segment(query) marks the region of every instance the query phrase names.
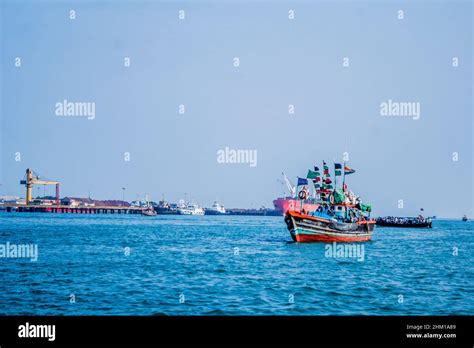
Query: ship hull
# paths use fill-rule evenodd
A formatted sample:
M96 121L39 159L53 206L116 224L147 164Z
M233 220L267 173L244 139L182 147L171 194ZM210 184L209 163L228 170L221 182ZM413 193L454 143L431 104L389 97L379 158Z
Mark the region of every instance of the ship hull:
M211 210L205 209L205 215L228 215L228 212L222 212L214 210Z
M303 201L289 197L283 198L278 198L273 201L275 211L279 212L284 215L288 210L300 211L302 207L304 211L314 211L320 206L311 200L305 200Z
M186 215L201 216L205 215L204 211L202 210L195 210L183 209L179 209L178 212L179 215Z
M328 243L335 242L365 242L371 240L373 230L374 230L375 221L365 221L354 223L340 223L332 220L304 215L298 212L289 210L285 215L285 220L288 229L293 240L297 242L324 242Z
M155 208L155 210L158 214L162 215L167 214L174 214L174 215L178 214L177 210L175 209L166 208L162 208L158 207L159 208Z

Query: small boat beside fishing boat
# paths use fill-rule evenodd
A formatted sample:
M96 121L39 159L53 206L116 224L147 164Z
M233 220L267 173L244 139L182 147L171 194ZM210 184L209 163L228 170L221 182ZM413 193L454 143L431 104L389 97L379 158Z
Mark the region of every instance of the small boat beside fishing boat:
M384 217L380 217L376 219L376 226L389 227L412 228L432 228L432 219L428 217L429 218L425 218L421 215L417 217L396 217L390 216Z
M301 206L295 209L288 209L285 214L284 220L293 240L297 242L363 242L371 240L376 220L370 218L371 205L362 203L360 198L347 188L345 181L345 176L356 172L344 164L344 170L341 164L335 163L335 178L333 187L328 165L323 161L324 173L322 177L317 166L313 170L309 170L306 178L298 178L297 188L303 186L298 193ZM303 202L310 194L308 179L313 180L314 190L315 208L307 209ZM336 189L337 177L342 175L344 171L343 183L341 189Z

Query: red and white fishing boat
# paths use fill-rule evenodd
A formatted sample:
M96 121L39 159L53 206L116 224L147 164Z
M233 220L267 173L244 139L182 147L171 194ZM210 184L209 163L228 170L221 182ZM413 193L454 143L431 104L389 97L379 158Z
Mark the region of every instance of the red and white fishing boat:
M285 216L285 222L293 240L297 242L364 242L370 240L375 226L375 220L364 220L353 222L340 222L335 219L326 218L304 214L300 212L289 210Z
M334 180L334 187L330 177L328 165L323 160L324 176L320 175L319 168L315 166L313 170L309 170L306 178L298 178L297 188L303 186L297 195L301 204L295 203L295 209L289 209L285 212L284 219L293 241L300 242L363 242L371 240L376 221L370 218L371 206L361 202L360 198L347 188L345 184L345 176L356 172L347 166L335 163ZM303 204L309 195L308 179L312 179L314 186L314 191L317 198L314 205L308 206ZM336 177L344 175L342 189L336 189Z

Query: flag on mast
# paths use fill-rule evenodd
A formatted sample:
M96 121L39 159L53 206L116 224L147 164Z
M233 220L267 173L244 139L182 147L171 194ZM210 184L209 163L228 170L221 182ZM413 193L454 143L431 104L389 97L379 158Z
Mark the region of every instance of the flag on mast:
M307 185L308 184L308 180L306 178L302 178L298 177L297 184L297 186Z
M355 170L346 165L344 167L344 174L347 175L355 173Z
M314 188L316 191L316 193L320 193L321 191L321 183L320 185L321 179L321 174L318 167L314 166L314 170L310 172L312 172L314 176L313 181ZM309 171L308 173L309 175Z
M337 187L337 177L342 175L342 165L339 163L334 163L334 186Z
M316 179L319 175L319 173L315 171L309 170L308 171L307 178L310 179Z
M345 183L345 176L351 174L355 173L355 170L354 170L345 164L345 162L344 161L343 184L343 191L345 192L347 189L347 187Z
M330 176L329 172L329 168L326 163L327 162L323 161L323 168L324 172L323 172L325 176Z
M333 188L331 179L330 178L329 168L325 161L323 161L324 177L322 184L323 192L328 192L332 191Z

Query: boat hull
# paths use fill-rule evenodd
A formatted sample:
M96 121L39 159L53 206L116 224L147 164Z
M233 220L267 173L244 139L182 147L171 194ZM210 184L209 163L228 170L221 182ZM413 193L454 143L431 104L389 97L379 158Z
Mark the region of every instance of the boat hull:
M144 210L143 212L142 210L142 215L147 216L155 216L158 214L153 210Z
M324 242L328 243L335 242L365 242L371 240L373 230L375 223L373 220L354 223L340 223L332 220L305 215L295 211L288 211L285 216L285 221L290 234L294 241L299 242Z

